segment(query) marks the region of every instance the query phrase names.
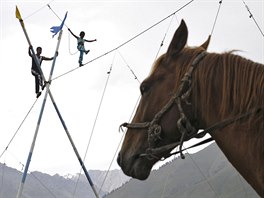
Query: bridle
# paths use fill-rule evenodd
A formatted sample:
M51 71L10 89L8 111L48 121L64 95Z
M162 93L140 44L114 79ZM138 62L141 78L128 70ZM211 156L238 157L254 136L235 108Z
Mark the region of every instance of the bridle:
M135 123L124 123L119 126L121 130L123 126L129 129L147 129L148 135L148 147L144 154L136 154L140 157L145 157L150 160L156 159L159 160L163 160L173 155L180 153L181 158L184 159L183 151L203 144L208 142L213 141L213 138L209 138L190 147L185 149L182 149L184 142L190 139L195 138L200 138L204 137L208 133L210 133L218 129L221 129L235 122L243 119L253 114L258 112L263 111L264 107L262 106L252 109L246 112L236 116L229 118L223 120L216 123L200 132L192 125L190 121L187 117L183 110L182 106L182 102L189 104L187 100L191 92L192 75L194 70L199 62L205 57L207 53L206 51L202 51L202 52L198 54L191 64L189 70L187 71L182 79L178 89L165 106L154 116L153 120L149 122ZM165 145L164 146L156 147L156 142L161 139L162 126L159 123L161 118L176 104L180 113L180 117L177 122L177 127L181 135L180 141ZM171 153L164 155L165 151L170 151L179 145L179 151Z
M149 122L135 123L124 123L120 125L120 128L125 127L129 129L147 129L148 133L148 147L145 154L140 154L140 157L146 157L150 160L155 159L161 159L157 155L164 152L172 149L179 145L180 153L182 158L185 158L182 152L182 148L184 141L196 136L198 131L191 123L184 112L182 106L182 102L188 103L187 99L191 92L192 74L197 65L205 56L207 54L206 51L202 51L202 52L198 54L191 64L189 70L187 71L182 79L178 89L165 106L154 116L153 120ZM162 117L168 112L170 108L175 105L176 104L180 113L180 117L177 122L177 127L181 134L180 141L174 143L159 147L155 147L157 141L161 139L161 135L162 129L161 125L159 123ZM168 155L161 157L164 158L170 157Z

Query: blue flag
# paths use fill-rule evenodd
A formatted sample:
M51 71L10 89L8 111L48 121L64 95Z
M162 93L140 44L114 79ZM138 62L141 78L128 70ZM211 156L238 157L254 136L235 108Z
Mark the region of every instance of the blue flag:
M64 23L67 17L67 13L69 12L66 12L65 16L60 26L54 26L50 28L50 30L53 34L54 33L52 37L54 37L61 29L62 31L62 29L64 25Z

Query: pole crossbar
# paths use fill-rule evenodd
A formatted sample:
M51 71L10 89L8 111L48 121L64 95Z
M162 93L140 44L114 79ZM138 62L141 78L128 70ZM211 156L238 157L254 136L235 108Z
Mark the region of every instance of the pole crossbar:
M45 82L48 82L46 85L46 90L39 116L37 124L32 142L27 160L27 162L25 168L19 188L17 194L17 198L19 198L22 196L23 188L25 183L28 170L33 153L41 121L44 112L47 96L49 95L52 102L65 131L80 164L91 187L96 197L97 198L99 198L99 196L92 181L84 164L72 139L67 127L63 119L56 103L50 89L50 86L57 56L63 31L61 30L59 34L57 45L52 65L50 72L49 79L50 80L46 81L45 77L42 71L40 66L40 62L38 60L34 51L33 47L30 47L31 53L34 60L41 74L41 75ZM16 18L18 18L26 38L28 42L29 46L32 46L24 24L23 20L17 7L16 8Z

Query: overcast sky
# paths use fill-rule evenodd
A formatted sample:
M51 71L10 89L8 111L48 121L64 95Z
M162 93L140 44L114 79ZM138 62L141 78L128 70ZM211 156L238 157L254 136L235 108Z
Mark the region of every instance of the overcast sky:
M78 54L70 55L76 51L76 39L69 35L65 26L54 71L55 80L51 83L51 91L72 137L81 156L84 155L92 130L93 134L85 163L87 169L96 169L107 170L123 134L117 130L121 123L129 121L139 95L139 84L148 74L164 37L166 35L160 54L165 52L173 34L177 28L181 19L185 20L189 30L188 46L198 46L205 41L212 30L214 21L219 5L219 0L212 1L196 0L179 12L119 49L108 54L99 59L58 78L58 76L78 67ZM18 20L15 17L15 5L19 7L23 19L28 33L34 48L40 45L43 49L42 56L53 57L57 42L57 37L53 38L49 30L51 26L59 26L61 22L47 6L48 3L61 19L68 10L68 17L65 23L77 36L81 30L86 32L86 40L97 39L97 42L85 43L86 48L92 50L84 58L85 63L113 49L177 10L189 1L162 1L121 1L69 1L65 0L61 1L26 0L22 1L1 0L0 29L0 88L1 92L0 107L0 155L4 150L29 110L35 100L34 85L34 79L31 73L31 59L28 55L28 45ZM221 52L233 50L238 50L237 54L260 63L264 63L264 38L246 9L242 0L227 1L223 0L208 52ZM49 97L44 112L29 170L36 170L52 174L56 173L63 174L80 172L79 164ZM44 95L42 94L0 161L19 170L23 169L21 163L25 164L35 130ZM264 0L248 0L245 1L262 31L264 30ZM43 72L47 78L52 64L47 61L42 63ZM109 79L100 110L94 125L99 106L108 77ZM117 169L116 158L112 167ZM112 65L111 74L107 74Z

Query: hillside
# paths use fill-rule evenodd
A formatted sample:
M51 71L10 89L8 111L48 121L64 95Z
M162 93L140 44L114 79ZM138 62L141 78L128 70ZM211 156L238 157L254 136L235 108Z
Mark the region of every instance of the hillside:
M150 176L146 181L142 181L131 179L123 174L121 170L113 170L109 172L99 196L106 198L197 198L258 198L258 196L250 186L244 180L226 159L214 142L204 149L194 154L187 155L185 160L177 158L158 169L152 171ZM78 176L74 175L61 176L57 174L52 176L41 172L32 172L27 177L23 193L26 198L34 197L35 198L72 198ZM0 198L15 198L22 175L21 172L0 163ZM76 188L75 198L94 198L93 193L84 175L81 175L77 190ZM98 170L90 170L89 173L97 189L100 189L107 172Z
M213 198L217 197L226 198L255 198L259 197L255 192L239 174L227 160L215 143L213 143L201 151L191 155L187 155L185 160L178 158L160 168L161 169L152 171L150 177L145 181L141 181L132 179L120 188L105 196L105 198L176 198Z
M76 181L79 177L76 175L68 175L64 177L57 174L52 176L44 173L38 172L31 172L27 177L23 192L23 197L30 198L47 198L51 197L62 198L72 198L75 190ZM0 163L0 198L12 198L16 197L17 191L22 177L22 173L17 170ZM119 170L113 170L109 172L101 191L99 196L103 196L106 192L107 193L117 188L129 179ZM94 197L93 192L90 187L85 176L81 175L75 194L75 198L89 198ZM94 170L90 170L89 173L97 189L100 189L106 175L107 171Z

